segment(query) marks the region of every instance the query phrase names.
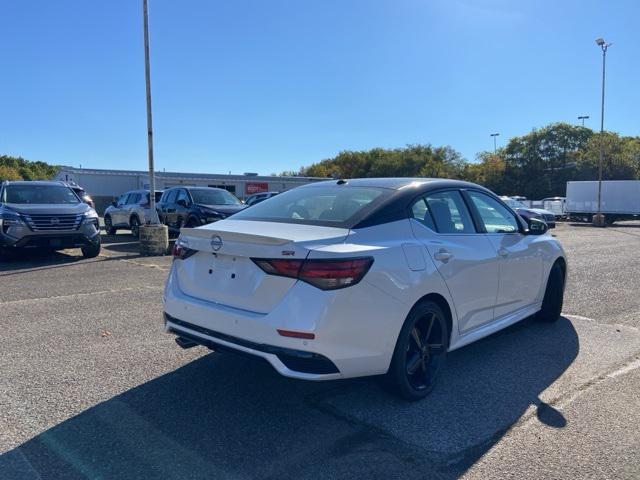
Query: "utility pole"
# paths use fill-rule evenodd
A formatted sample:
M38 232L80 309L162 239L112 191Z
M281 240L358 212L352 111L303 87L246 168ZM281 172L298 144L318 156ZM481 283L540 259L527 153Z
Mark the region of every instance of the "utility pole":
M602 181L604 154L604 117L605 95L605 77L606 55L607 50L611 43L606 43L603 38L596 39L596 44L601 47L602 53L602 80L601 103L601 117L600 140L600 146L598 172L598 185L597 208L597 213L593 218L593 224L597 226L605 227L605 220L604 216L601 212L601 203Z
M585 121L585 119L589 119L590 117L587 115L581 115L583 116L578 116L577 118L582 121L582 127L584 127Z
M147 122L148 155L149 175L149 199L150 213L149 224L139 225L140 254L145 255L163 255L168 253L169 244L168 241L168 227L160 223L156 209L155 194L155 179L153 149L153 135L152 120L150 74L149 37L148 24L148 7L147 0L143 0L144 47L145 59L146 106Z
M153 143L152 109L151 98L150 67L149 41L148 20L148 4L147 0L143 0L144 45L145 63L146 104L147 124L148 156L149 182L149 191L150 189L149 199L151 214L150 223L158 225L159 221L155 205L155 177L154 166Z
M494 155L498 154L497 153L497 148L496 137L500 135L499 133L493 133L489 135L492 137L493 137L494 149Z

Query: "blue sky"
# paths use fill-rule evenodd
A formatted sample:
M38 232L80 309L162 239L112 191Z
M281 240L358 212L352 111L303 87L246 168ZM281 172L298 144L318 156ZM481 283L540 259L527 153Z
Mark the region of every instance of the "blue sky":
M601 35L613 43L607 57L607 97L606 128L628 135L640 135L640 1L594 1L426 0L337 0L295 1L149 0L156 169L198 172L268 173L295 169L348 150L402 146L413 143L449 144L471 161L479 151L492 148L491 132L500 132L499 142L554 121L576 122L577 115L589 114L588 127L599 128L600 53L593 40ZM141 0L88 1L84 0L3 0L0 5L4 41L0 42L0 152L53 163L98 168L146 168L146 138Z

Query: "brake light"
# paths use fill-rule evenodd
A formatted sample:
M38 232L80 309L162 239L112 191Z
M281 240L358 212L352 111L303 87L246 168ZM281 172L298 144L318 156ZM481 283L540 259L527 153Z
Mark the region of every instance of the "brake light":
M173 246L172 251L172 255L174 259L179 259L183 260L193 255L197 251L187 247L178 239Z
M373 258L369 257L337 259L309 259L305 260L283 259L251 259L267 274L296 278L323 290L331 290L343 288L357 284L367 273L373 262Z

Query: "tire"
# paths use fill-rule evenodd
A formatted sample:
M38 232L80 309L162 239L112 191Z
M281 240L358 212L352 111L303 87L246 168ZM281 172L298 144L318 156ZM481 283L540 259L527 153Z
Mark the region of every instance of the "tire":
M190 228L195 228L199 226L200 226L200 224L195 218L191 217L183 224L183 227Z
M85 246L81 248L82 254L84 258L94 258L98 256L101 250L101 243L100 241L95 245Z
M426 397L434 388L440 369L444 363L449 342L449 330L445 314L437 304L431 301L424 301L416 305L407 317L398 337L388 372L384 380L385 384L392 392L409 401L415 401Z
M140 231L139 233L140 222L137 216L133 215L130 219L130 226L131 232L134 237L139 238Z
M556 322L560 317L563 304L565 278L562 269L558 263L555 263L550 271L544 296L541 309L536 315L536 319L543 322Z
M116 234L117 230L112 224L112 220L110 216L108 215L104 217L105 231L108 235L112 235Z

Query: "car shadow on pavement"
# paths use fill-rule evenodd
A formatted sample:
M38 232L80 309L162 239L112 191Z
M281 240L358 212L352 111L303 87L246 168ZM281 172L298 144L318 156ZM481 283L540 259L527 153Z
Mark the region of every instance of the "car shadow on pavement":
M449 355L447 366L434 392L422 402L406 403L379 389L375 378L315 383L296 381L280 377L262 362L233 355L210 354L99 404L43 432L0 457L0 477L13 479L60 478L154 478L277 479L326 478L458 478L510 430L527 419L558 429L567 424L561 413L539 397L568 368L579 352L578 336L571 322L564 317L550 325L527 320Z
M73 264L84 259L79 248L73 251L69 250L65 251L53 251L29 249L17 250L7 255L0 258L0 276L5 272L9 272L18 270L37 269L45 267L51 267L53 268Z

